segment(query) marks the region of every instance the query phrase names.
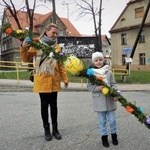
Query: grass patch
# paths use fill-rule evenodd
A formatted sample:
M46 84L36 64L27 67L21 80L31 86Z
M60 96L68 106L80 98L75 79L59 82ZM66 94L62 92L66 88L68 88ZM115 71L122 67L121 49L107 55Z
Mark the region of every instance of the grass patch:
M131 77L127 76L126 83L150 83L150 72L148 71L132 71L130 72L130 76ZM0 74L0 79L17 79L17 75L16 70L13 71L11 70L7 71L1 71ZM71 73L68 72L67 74L69 79L69 83L70 82L80 83L81 82L81 78L71 74ZM30 80L28 79L29 77L29 71L20 71L19 74L19 79L22 80ZM115 78L117 83L123 83L123 80L122 82L121 77L120 75L116 75ZM82 78L83 83L86 83L87 81L87 79L86 78Z

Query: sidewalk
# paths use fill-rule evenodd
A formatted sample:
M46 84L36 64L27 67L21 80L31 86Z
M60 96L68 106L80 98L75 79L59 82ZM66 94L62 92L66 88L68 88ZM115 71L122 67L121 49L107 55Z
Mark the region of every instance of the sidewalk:
M17 91L22 92L25 91L23 92L31 91L32 93L33 89L33 83L31 81L27 80L22 80L16 81L18 80L4 79L0 79L0 92L10 92ZM118 83L117 86L120 91L150 91L150 84L135 84L121 83L123 84ZM62 84L61 82L62 90L65 91L87 91L86 85L88 84L85 83L69 83L69 84L68 88L64 88L63 82Z

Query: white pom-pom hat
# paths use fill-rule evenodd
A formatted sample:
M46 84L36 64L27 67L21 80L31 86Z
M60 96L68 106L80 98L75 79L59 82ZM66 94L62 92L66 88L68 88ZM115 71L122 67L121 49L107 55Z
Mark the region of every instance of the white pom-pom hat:
M103 60L104 58L103 54L100 52L94 52L92 55L92 63L94 63L94 60L97 58L99 58Z

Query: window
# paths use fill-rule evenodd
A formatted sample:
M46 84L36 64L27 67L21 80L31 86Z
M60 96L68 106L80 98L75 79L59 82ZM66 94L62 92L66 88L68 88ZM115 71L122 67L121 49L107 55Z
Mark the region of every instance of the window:
M121 22L125 22L126 20L127 19L123 18L122 17Z
M51 19L50 17L50 23L54 22L53 21L52 17Z
M135 18L143 17L144 15L144 7L139 7L141 8L136 8L135 11Z
M60 29L58 34L59 36L63 36L63 31L61 30Z
M126 33L122 33L124 34L121 34L121 43L122 45L126 45L127 44L127 40Z
M5 51L6 49L6 45L7 45L5 41L2 46L2 51Z
M6 48L9 49L10 48L9 41L8 39L6 43Z
M10 48L12 48L12 37L9 41L10 45Z
M139 56L139 64L141 65L145 65L145 53L140 53Z
M144 43L145 42L145 38L144 31L142 31L140 36L139 39L139 43Z
M126 65L125 57L126 59L127 55L126 55L122 55L122 65Z

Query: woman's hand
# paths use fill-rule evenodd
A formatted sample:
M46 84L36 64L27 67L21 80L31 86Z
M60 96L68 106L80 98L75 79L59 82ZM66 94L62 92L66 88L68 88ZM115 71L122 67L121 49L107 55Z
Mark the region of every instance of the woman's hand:
M68 87L68 83L63 83L65 84L64 87L67 88Z
M29 43L27 38L26 37L22 43L22 47L25 48L29 47L30 44Z

